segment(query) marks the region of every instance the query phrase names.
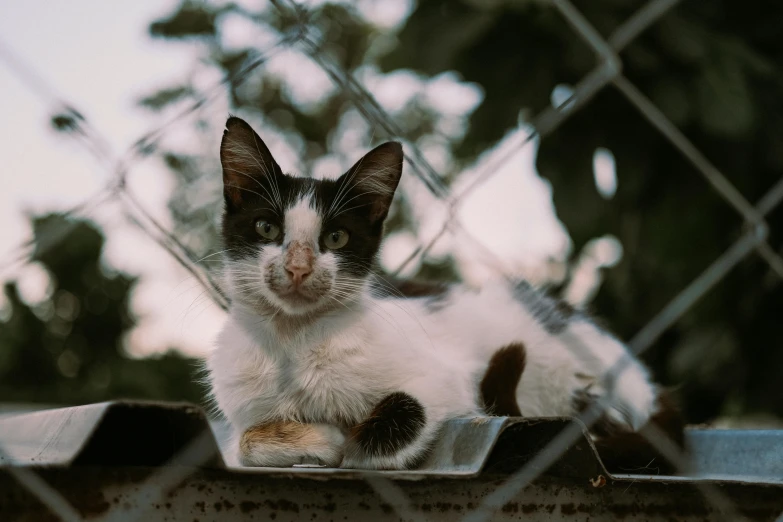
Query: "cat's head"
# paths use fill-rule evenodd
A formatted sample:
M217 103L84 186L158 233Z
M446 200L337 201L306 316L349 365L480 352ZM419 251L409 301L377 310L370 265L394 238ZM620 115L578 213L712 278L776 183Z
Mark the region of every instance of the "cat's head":
M384 222L401 175L403 158L401 144L394 142L384 143L368 153L337 180L318 180L284 174L263 141L245 121L231 116L226 124L220 151L223 174L225 209L222 226L228 276L233 299L257 309L293 315L302 315L340 305L355 296L370 274L381 243Z

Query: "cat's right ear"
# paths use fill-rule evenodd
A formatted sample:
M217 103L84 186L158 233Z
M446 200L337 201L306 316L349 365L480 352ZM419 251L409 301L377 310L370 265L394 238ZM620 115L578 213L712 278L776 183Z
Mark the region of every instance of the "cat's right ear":
M282 175L282 171L272 156L269 150L255 131L242 119L232 116L227 120L221 144L220 155L223 173L224 197L228 209L239 207L245 198L264 194L270 185L264 182L268 177Z

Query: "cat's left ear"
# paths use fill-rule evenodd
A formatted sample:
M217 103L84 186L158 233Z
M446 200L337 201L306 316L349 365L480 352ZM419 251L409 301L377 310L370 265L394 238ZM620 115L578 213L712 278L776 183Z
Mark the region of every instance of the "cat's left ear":
M340 187L345 186L350 194L357 199L362 207L368 209L370 222L374 223L384 220L387 215L396 189L402 174L403 157L402 146L397 142L387 142L377 147L366 154L339 179Z

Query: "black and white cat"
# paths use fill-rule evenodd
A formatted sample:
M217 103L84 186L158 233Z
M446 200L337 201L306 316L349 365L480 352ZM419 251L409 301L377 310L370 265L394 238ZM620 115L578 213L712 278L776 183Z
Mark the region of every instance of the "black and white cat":
M420 461L447 419L484 415L571 416L592 398L605 395L602 376L628 352L623 344L582 314L525 284L490 283L478 290L457 286L435 288L433 292L405 284L394 288L373 272L385 220L402 173L402 145L390 141L370 151L337 180L318 180L284 174L259 136L242 119L230 117L221 144L225 205L222 234L225 244L227 278L232 304L229 318L207 363L213 398L233 429L232 454L241 465L285 467L313 461L329 466L382 469L408 468ZM641 428L659 408L659 393L642 364L634 359L615 383L605 422L629 432Z

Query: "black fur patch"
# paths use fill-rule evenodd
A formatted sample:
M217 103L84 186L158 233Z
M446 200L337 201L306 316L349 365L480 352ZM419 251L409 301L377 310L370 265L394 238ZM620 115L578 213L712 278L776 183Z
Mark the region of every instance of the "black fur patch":
M480 393L485 412L491 415L504 416L521 416L521 412L517 402L516 390L526 365L526 353L524 345L520 343L515 343L498 350L490 360L487 370L480 384Z
M420 402L413 397L403 392L396 392L387 396L373 409L368 418L351 430L351 438L366 454L378 456L387 456L395 454L413 441L421 431L425 424L426 420L424 409Z
M533 316L544 328L549 334L557 334L563 332L567 327L571 319L579 313L569 304L564 301L556 299L539 290L535 289L527 281L520 281L514 287L514 295L517 300L524 305Z

